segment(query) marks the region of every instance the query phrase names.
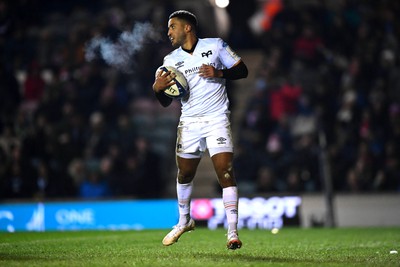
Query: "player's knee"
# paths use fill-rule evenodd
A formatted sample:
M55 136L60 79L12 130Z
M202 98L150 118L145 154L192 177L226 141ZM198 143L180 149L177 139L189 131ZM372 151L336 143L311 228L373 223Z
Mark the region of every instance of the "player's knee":
M219 183L223 188L236 185L235 179L234 176L232 169L225 169L220 171L216 173L218 173L218 177Z
M215 166L215 170L217 174L217 176L221 179L227 180L231 180L233 177L233 168L231 162L230 164L216 165Z
M182 184L186 184L191 182L193 179L195 175L195 172L186 170L187 171L179 169L177 177L178 183Z
M228 171L223 171L221 175L222 180L226 180L228 181L233 179L233 175L232 172Z

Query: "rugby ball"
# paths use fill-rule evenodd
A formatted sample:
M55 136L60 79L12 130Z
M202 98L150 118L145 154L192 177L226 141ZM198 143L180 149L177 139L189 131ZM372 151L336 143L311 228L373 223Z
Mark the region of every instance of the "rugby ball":
M172 98L181 98L187 95L188 91L188 86L187 81L185 77L182 72L181 72L177 69L171 66L162 66L157 70L162 71L161 75L165 72L170 71L176 74L176 77L174 78L175 84L164 90L165 95Z

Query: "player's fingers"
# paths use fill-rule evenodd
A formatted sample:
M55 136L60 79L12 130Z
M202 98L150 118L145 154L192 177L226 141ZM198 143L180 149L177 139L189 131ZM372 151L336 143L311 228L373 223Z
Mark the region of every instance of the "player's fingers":
M162 77L166 77L171 74L171 71L167 71L165 72L160 76Z
M176 76L177 75L173 72L170 71L166 72L160 77L167 79L167 80L171 80L175 78Z
M210 72L206 69L202 71L201 70L200 76L203 77L207 77L205 78L210 77Z
M156 78L158 78L162 76L164 74L162 70L160 68L156 73Z

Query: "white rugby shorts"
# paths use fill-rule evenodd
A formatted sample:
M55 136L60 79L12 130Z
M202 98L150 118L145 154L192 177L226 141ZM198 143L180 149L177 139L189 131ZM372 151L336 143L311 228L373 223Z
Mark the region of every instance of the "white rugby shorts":
M216 154L224 152L233 152L233 140L229 117L227 114L219 117L205 117L183 118L180 121L177 128L177 133L176 152L177 156L184 158L198 158L202 157L203 153L208 149L210 156L211 157Z

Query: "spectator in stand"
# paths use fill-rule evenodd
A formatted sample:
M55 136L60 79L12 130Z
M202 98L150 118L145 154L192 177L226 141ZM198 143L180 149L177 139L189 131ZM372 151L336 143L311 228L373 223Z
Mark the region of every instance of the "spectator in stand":
M316 136L314 132L310 133L304 134L296 138L294 147L292 160L290 165L294 167L297 171L295 177L298 178L298 186L302 191L307 192L313 192L321 190L320 181L319 155L319 149L316 142Z
M354 164L348 172L347 179L347 184L346 189L351 192L355 192L370 191L372 188L373 181L376 171L376 165L374 164L375 160L367 143L361 142L358 147L357 155Z
M295 58L304 64L308 67L314 68L320 64L321 60L321 54L323 47L323 43L320 37L316 33L315 29L310 25L305 25L302 30L300 36L294 41L293 48L293 54Z
M109 81L101 90L96 110L102 113L104 117L104 122L107 128L114 129L117 125L117 119L119 115L125 112L122 105L118 104L117 94L117 90L116 85L114 81Z
M156 198L161 196L163 191L164 183L160 171L161 168L159 156L151 150L151 148L147 139L143 137L138 137L135 141L135 156L137 164L138 169L140 172L138 176L134 177L137 189L136 195L141 198Z
M84 157L87 159L94 158L98 159L105 155L108 151L108 148L111 140L110 131L106 126L102 112L93 112L90 117L90 128L89 132L88 137L85 143L86 144Z
M282 116L289 116L294 115L297 110L297 107L300 95L302 94L302 88L297 84L290 80L284 82L278 87L274 90L270 90L269 97L270 114L272 121L276 122L280 120Z
M117 151L118 149L117 154L111 153L111 155L118 157L121 152L123 156L127 154L134 149L134 145L132 143L132 139L136 139L135 138L137 132L131 120L127 113L122 113L118 116L117 121L117 125L112 134L113 138L113 142Z
M130 197L137 198L137 194L141 185L137 182L141 174L140 170L138 166L138 162L136 158L132 152L131 154L127 154L124 158L123 164L124 170L116 178L111 185L113 193L116 195L124 197Z
M17 145L12 148L11 155L8 160L6 166L5 172L2 180L1 181L2 185L0 187L0 198L4 199L11 198L29 198L33 197L33 192L35 191L36 185L35 176L36 176L34 168L30 164L26 157L22 152L22 147Z
M5 123L10 123L15 115L22 98L19 89L19 85L14 73L11 71L6 69L6 66L0 63L0 117L2 117ZM0 120L0 128L3 126Z
M80 185L79 188L79 197L89 199L111 197L111 191L107 181L102 176L97 162L92 162L89 164L94 166L87 166L86 177Z
M283 184L279 184L280 180L277 180L273 171L269 166L261 166L258 170L256 181L256 191L254 192L261 193L265 193L278 192L283 190L284 186Z
M39 65L34 60L29 67L26 79L24 83L23 90L23 104L26 109L32 112L36 109L44 93L45 87L45 83L41 76L41 69Z
M21 146L21 141L15 134L12 125L4 125L2 132L0 136L0 146L1 150L5 155L6 157L10 157L13 149L17 146Z
M399 144L392 141L389 141L386 146L385 151L384 162L381 168L377 172L374 178L373 185L373 191L392 191L394 190L400 192L400 161Z

